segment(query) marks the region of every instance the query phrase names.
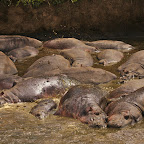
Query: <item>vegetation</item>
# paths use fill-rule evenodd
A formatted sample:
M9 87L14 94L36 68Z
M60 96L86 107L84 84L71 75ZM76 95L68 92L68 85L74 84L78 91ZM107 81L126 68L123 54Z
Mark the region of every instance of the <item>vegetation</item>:
M65 2L69 0L0 0L0 2L8 6L13 5L11 4L15 4L17 6L21 4L26 5L30 5L34 7L38 7L40 4L45 3L49 4L49 5L53 4L54 5L60 4ZM72 3L79 1L77 0L70 0Z

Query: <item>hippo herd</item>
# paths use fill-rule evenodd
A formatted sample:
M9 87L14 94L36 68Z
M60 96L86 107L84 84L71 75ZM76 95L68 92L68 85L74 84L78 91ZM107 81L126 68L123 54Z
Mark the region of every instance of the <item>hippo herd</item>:
M119 66L118 70L122 79L127 82L110 92L101 88L99 84L106 83L118 78L115 74L100 68L91 67L95 64L92 55L95 54L99 63L105 66L111 66L121 61L124 57L124 53L136 48L121 41L103 40L99 40L91 42L83 41L73 38L59 38L42 42L36 39L17 35L2 35L0 38L0 100L0 106L3 106L7 103L29 102L33 102L39 99L44 99L31 109L30 113L39 119L43 119L51 113L57 116L71 117L89 125L91 127L96 127L100 128L111 127L121 128L130 124L132 125L142 120L144 115L144 62L144 50L139 51L131 55L126 62ZM27 59L36 56L39 52L39 48L51 49L55 49L59 51L59 54L46 55L37 60L28 68L26 73L21 77L17 75L18 71L14 63L16 61ZM57 103L52 98L59 98L61 102Z

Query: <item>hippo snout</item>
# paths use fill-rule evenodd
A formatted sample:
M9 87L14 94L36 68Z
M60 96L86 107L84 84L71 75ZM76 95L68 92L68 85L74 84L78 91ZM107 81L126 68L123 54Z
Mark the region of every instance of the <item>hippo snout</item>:
M90 127L94 127L97 128L95 127L100 128L106 128L107 127L106 120L107 117L103 114L98 115L98 116L94 114L92 115L88 115L87 122Z
M107 125L108 127L121 128L131 123L132 121L132 119L128 116L124 116L121 114L115 114L117 115L113 115L108 118L108 122Z

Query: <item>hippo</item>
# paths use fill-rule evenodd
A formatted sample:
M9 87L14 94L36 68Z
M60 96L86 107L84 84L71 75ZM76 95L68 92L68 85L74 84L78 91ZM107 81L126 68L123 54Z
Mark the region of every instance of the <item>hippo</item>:
M9 57L2 52L0 50L0 74L16 74L18 72L16 67L14 63L13 63Z
M120 41L106 40L100 40L96 41L90 42L85 42L85 44L90 46L95 47L99 49L113 49L118 50L123 52L127 52L134 49L134 47L132 45L124 43L125 42Z
M77 48L90 52L94 52L98 50L94 47L86 45L81 41L77 39L73 38L57 38L53 40L51 40L44 42L43 47L45 47L53 49L73 49L71 48L77 49Z
M109 94L102 98L100 102L100 105L102 109L106 109L104 108L113 101L115 101L120 99L128 95L133 92L142 87L144 87L144 79L136 79L128 81L117 88L109 93Z
M43 76L41 77L46 76L53 76L59 74L61 73L59 72L63 69L71 67L70 66L70 62L63 57L64 56L58 55L53 55L49 56L45 56L39 59L32 64L28 69L27 73L23 75L25 76L22 77L34 77Z
M144 87L140 87L142 88L138 89L132 93L116 101L111 102L106 108L105 111L108 116L108 127L115 127L119 128L124 127L130 124L132 125L142 120L143 119L144 107Z
M93 66L93 59L91 55L87 52L83 50L79 49L67 49L69 50L65 49L67 50L62 50L60 54L62 55L67 59L68 59L73 67L80 67Z
M131 55L127 61L125 63L118 67L118 71L119 70L122 77L122 79L126 80L131 79L136 77L139 78L143 78L144 76L144 68L143 70L144 64L144 50L140 50L142 51L139 51Z
M22 48L19 48L12 50L9 52L8 51L8 55L12 60L16 61L14 60L22 60L28 58L33 57L37 55L38 55L39 51L39 50L31 46L26 46Z
M75 85L79 84L79 82L75 80L69 78L65 75L60 75L62 76L57 76L46 78L28 78L18 83L13 87L12 88L7 90L1 91L1 94L0 98L1 98L0 102L3 104L4 101L8 103L28 102L32 102L38 99L42 98L55 97L59 97L63 95L69 88Z
M97 56L99 60L99 63L101 63L105 66L107 66L115 64L119 62L120 60L121 62L121 60L124 56L122 52L112 49L106 49L108 50L104 50L97 55L99 56Z
M89 125L91 127L106 127L106 119L107 117L105 113L99 106L99 101L105 94L99 87L92 85L79 85L72 87L61 99L58 108L58 109L54 115L64 116L67 117L71 117L79 120L83 123L85 123Z
M37 105L32 108L30 112L30 113L39 119L43 119L47 117L45 116L49 116L48 115L52 110L57 108L57 104L51 99L45 99L47 100L43 100L37 103Z
M9 89L16 85L18 82L22 81L22 78L20 76L16 75L5 74L1 74L0 77L0 90L7 89Z
M72 68L65 69L61 72L64 74L68 75L68 76L81 82L81 83L85 83L89 84L87 83L91 84L90 83L98 85L96 84L99 84L106 83L113 80L117 78L118 77L114 74L108 71L104 70L100 68L86 67L70 67Z
M27 46L31 46L37 48L41 46L42 46L42 42L36 39L28 37L16 35L1 35L0 38L0 43L1 43L0 47L0 51L7 52L11 51L11 50Z

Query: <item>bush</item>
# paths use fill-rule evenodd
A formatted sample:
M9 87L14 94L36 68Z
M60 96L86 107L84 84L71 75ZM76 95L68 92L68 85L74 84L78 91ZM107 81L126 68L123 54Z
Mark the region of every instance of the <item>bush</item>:
M30 5L34 7L38 7L40 4L45 3L43 2L50 4L48 5L52 4L55 5L63 3L69 0L0 0L0 2L4 4L5 5L9 6L13 4L15 4L17 6L20 4L22 4L26 6L26 5ZM72 3L79 1L77 0L70 0Z

